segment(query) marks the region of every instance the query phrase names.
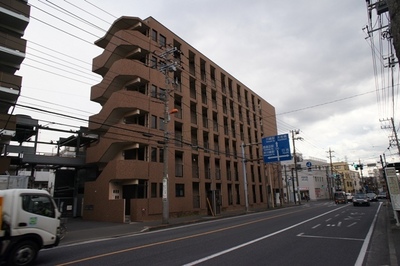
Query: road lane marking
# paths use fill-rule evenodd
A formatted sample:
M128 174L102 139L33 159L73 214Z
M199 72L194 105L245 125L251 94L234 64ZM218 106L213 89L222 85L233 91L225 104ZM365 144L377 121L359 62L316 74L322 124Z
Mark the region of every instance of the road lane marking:
M330 219L326 219L325 222L327 222L331 220L333 218L328 218Z
M233 251L244 247L255 243L281 233L294 228L298 226L303 224L321 217L330 213L338 210L339 209L335 209L322 214L321 214L309 219L305 220L301 222L285 228L272 233L245 243L233 247L213 254L208 256L186 264L183 265L186 266L190 266L198 264L209 260L214 258L228 253ZM345 207L340 207L342 208L346 207L344 206Z
M244 226L251 224L268 220L284 216L303 211L302 209L291 212L275 215L268 217L255 220L243 223L228 227L225 227L218 229L201 233L173 239L157 242L125 249L115 251L111 252L93 256L58 264L58 266L74 264L99 258L118 254L132 251L150 247L171 243L179 241L198 237L211 234L228 230ZM329 212L336 211L333 210Z
M345 220L361 220L361 217L353 217L349 216L346 218L343 219Z
M376 213L375 214L373 222L372 222L368 233L366 237L360 252L356 262L355 265L355 266L359 266L363 265L363 263L367 249L368 248L371 237L372 237L373 229L375 225L380 208L381 208L382 202L380 202Z
M301 233L297 235L298 237L313 238L329 239L344 240L360 241L364 241L364 239L350 238L340 237L336 237L320 236L306 235L303 233Z
M314 229L320 226L322 224L318 224L314 226L311 228Z
M342 223L343 222L338 222L338 225L336 226L340 227Z
M353 222L353 223L347 226L347 227L351 227L356 224L357 224L357 222Z

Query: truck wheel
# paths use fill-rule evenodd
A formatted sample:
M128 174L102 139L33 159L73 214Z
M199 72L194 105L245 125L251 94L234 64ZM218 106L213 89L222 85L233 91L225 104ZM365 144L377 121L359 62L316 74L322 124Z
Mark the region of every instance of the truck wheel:
M23 266L32 265L37 256L39 250L38 245L34 242L29 240L25 240L18 243L12 248L8 258L7 264L10 265L16 265Z

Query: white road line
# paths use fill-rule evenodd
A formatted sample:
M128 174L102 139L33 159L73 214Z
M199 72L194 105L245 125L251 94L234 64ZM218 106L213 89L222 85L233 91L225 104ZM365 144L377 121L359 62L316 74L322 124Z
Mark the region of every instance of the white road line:
M311 228L314 229L320 226L322 224L318 224L314 226Z
M316 216L312 218L305 220L301 222L285 228L267 235L261 237L245 243L233 247L211 255L186 264L183 265L185 266L190 266L198 264L209 260L214 258L228 253L241 248L255 243L268 238L286 231L313 220L314 220L330 213L338 210L339 209L334 209L332 210L327 212ZM344 206L340 208L343 208L347 206Z
M327 222L331 220L333 218L328 218L330 219L324 220Z
M358 223L356 222L355 222L351 224L346 227L351 227L356 224Z
M313 238L330 239L346 240L359 241L364 241L364 239L351 238L337 237L320 236L306 235L303 233L301 233L296 236L300 237Z
M336 226L340 227L342 223L343 222L338 222L338 225Z
M362 247L356 262L355 265L355 266L359 266L363 265L363 263L367 249L368 248L371 237L372 237L373 229L375 225L380 208L381 208L382 202L380 202L376 213L374 217L374 219L371 225L368 233L365 239Z

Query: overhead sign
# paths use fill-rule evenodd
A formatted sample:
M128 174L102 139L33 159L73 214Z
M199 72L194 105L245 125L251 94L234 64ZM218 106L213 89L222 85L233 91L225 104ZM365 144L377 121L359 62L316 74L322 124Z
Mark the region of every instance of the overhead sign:
M273 136L269 137L262 138L263 158L265 163L283 161L287 160L291 160L292 157L290 152L289 135L287 134L284 134L280 135Z

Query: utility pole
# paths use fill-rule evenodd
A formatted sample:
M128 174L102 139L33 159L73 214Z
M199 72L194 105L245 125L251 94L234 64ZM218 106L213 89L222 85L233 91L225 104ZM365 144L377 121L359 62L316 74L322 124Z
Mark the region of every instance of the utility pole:
M291 168L291 170L292 184L293 190L294 204L296 204L297 200L296 201L296 196L295 181L295 177L293 171L295 169Z
M246 163L244 147L246 146L244 145L246 144L242 143L241 148L242 154L243 172L244 187L245 205L245 211L248 212L249 210L248 196L247 179Z
M328 183L329 195L330 199L333 199L333 194L332 192L334 183L333 180L333 168L332 157L335 157L331 154L335 152L333 151L329 148L328 154L329 152L330 166L330 177L328 179Z
M396 129L395 128L393 116L391 119L392 127L395 138L396 143L398 150L400 156L400 147L398 138Z
M288 204L290 202L289 191L288 178L287 176L286 165L282 165L284 166L285 179L286 189L286 198Z
M248 186L247 177L246 162L248 161L245 157L245 148L246 146L259 145L263 143L250 143L246 144L242 142L241 147L242 157L243 175L244 187L245 205L245 211L247 212L249 211L248 194Z
M299 129L297 130L293 130L291 131L292 135L293 149L294 159L295 171L295 175L297 186L297 191L299 206L301 203L301 197L299 183L298 177L297 160L295 144L295 140L302 140L302 138L300 137L296 137L295 139L294 135L297 134L295 135L299 134L300 130Z
M382 129L386 129L390 128L393 130L394 140L393 138L390 142L390 144L391 146L394 141L396 146L397 146L398 151L399 156L400 154L400 144L398 138L396 128L395 130L394 119L392 118L389 119L384 119L380 120L380 122L387 121L391 120L391 126L381 126Z
M168 87L172 83L168 73L177 71L177 63L169 58L170 55L180 51L175 47L167 50L159 56L166 64L161 65L159 70L165 75L165 80L166 86L163 97L164 103L164 136L163 165L163 177L162 182L163 186L162 193L162 224L169 224L169 208L168 185L169 181L168 172L168 156L169 152L168 149L169 139L168 124L170 119L169 102L169 94L172 89Z

